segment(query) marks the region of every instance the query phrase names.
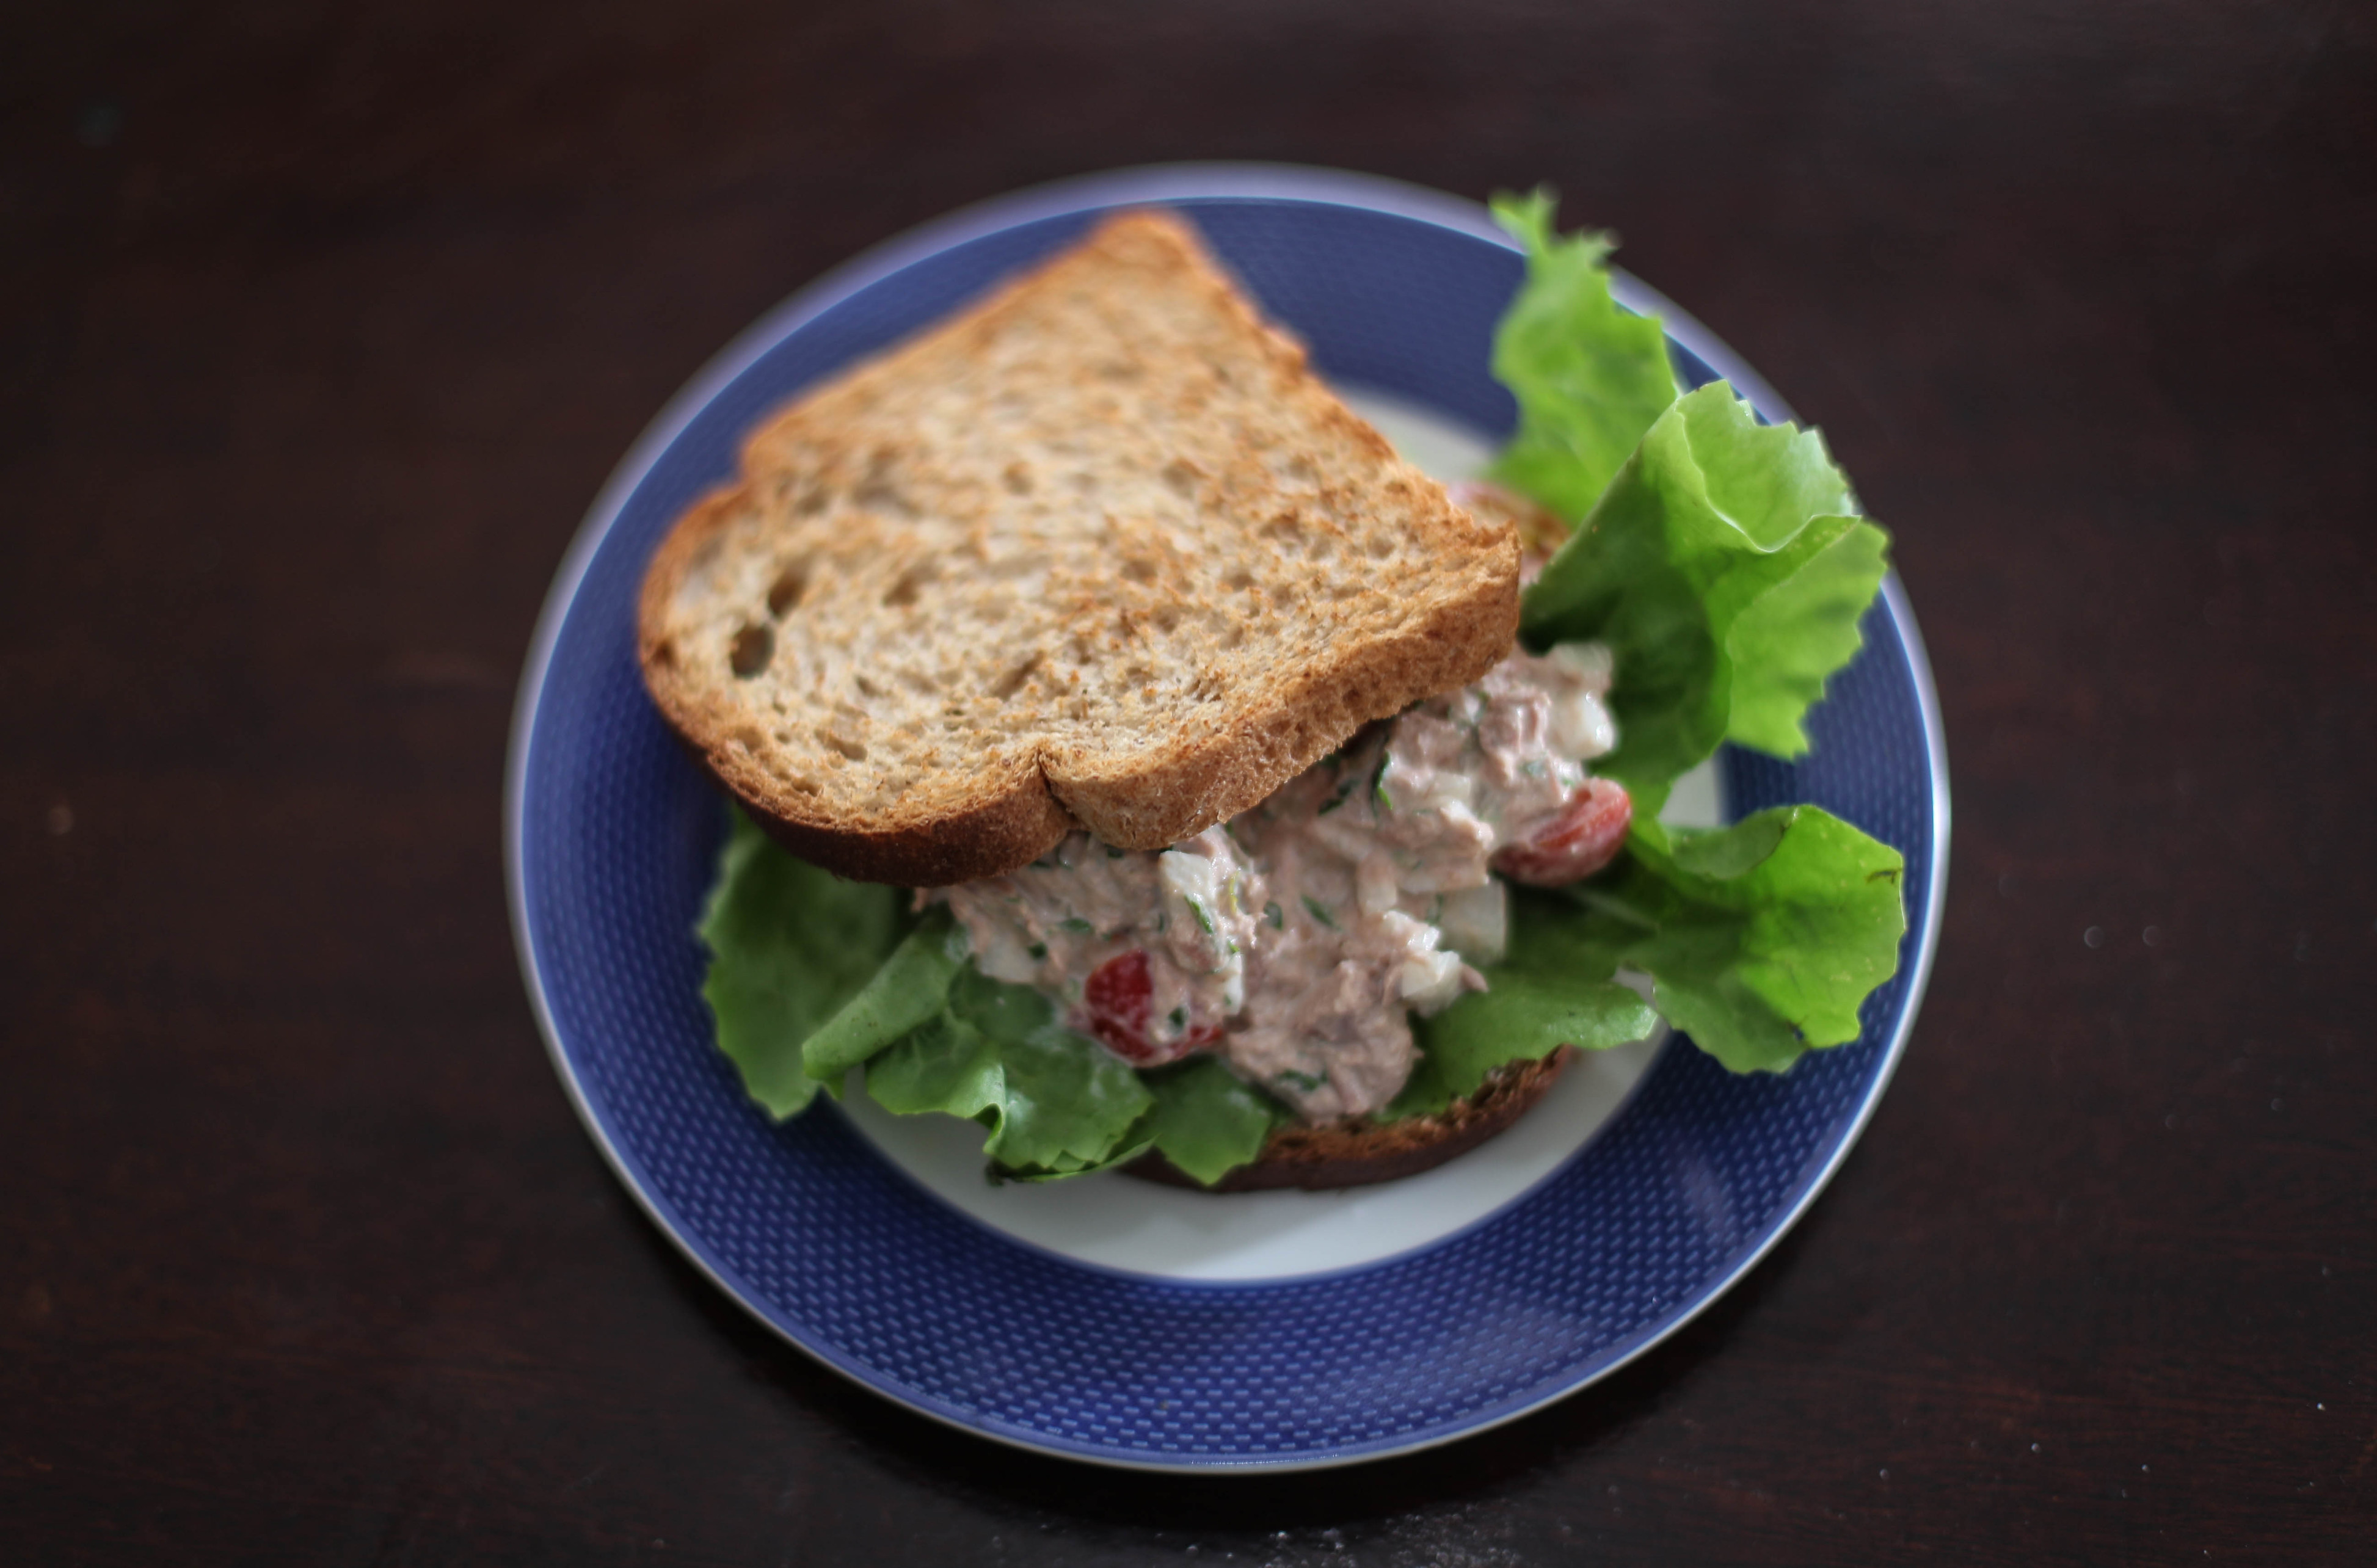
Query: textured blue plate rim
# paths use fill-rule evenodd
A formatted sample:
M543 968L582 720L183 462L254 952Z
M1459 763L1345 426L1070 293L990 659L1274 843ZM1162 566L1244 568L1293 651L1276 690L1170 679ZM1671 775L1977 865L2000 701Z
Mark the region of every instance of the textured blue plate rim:
M590 1099L558 1033L533 946L524 861L526 780L538 707L560 632L586 572L629 497L698 413L776 342L837 303L923 258L951 246L1025 222L1128 204L1206 198L1272 199L1344 207L1403 217L1516 249L1482 207L1456 196L1379 176L1276 163L1188 163L1125 169L1068 179L980 202L898 235L824 275L769 312L705 364L639 436L604 483L560 564L537 621L517 695L506 770L504 826L508 900L521 973L540 1030L569 1100L602 1156L637 1203L696 1268L780 1338L860 1384L951 1427L1028 1451L1127 1469L1185 1474L1282 1473L1346 1465L1437 1447L1517 1420L1619 1371L1684 1326L1758 1265L1821 1194L1863 1132L1903 1056L1929 982L1943 913L1951 823L1947 766L1938 698L1922 637L1895 572L1884 579L1881 595L1905 647L1925 742L1934 849L1905 1008L1852 1117L1797 1194L1725 1270L1584 1375L1560 1387L1533 1393L1428 1432L1272 1459L1169 1462L981 1420L791 1334L731 1280L619 1146L605 1112ZM1796 418L1781 396L1698 321L1630 275L1614 272L1614 293L1630 308L1661 315L1668 334L1775 420Z

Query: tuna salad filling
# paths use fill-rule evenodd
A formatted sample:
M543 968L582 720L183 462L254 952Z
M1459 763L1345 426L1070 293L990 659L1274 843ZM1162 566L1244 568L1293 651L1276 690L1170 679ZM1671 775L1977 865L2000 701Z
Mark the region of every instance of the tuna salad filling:
M1206 1051L1316 1123L1365 1114L1387 1105L1410 1075L1415 1057L1409 1012L1432 1013L1487 983L1478 971L1501 956L1507 931L1506 878L1540 886L1569 884L1607 864L1625 842L1631 804L1619 785L1590 776L1586 764L1614 747L1608 649L1597 643L1569 643L1538 656L1516 651L1478 682L1373 726L1250 811L1162 852L1121 851L1077 833L1031 867L935 892L968 932L976 965L993 979L1034 986L1059 1001L1073 1025L1135 1066L1153 1066Z

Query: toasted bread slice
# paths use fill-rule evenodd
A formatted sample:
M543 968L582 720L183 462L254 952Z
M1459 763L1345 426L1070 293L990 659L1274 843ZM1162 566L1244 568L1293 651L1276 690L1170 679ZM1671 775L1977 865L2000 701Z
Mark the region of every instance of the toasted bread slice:
M1231 1170L1209 1189L1153 1151L1122 1168L1127 1173L1163 1182L1216 1192L1236 1192L1289 1188L1329 1190L1395 1180L1433 1168L1480 1145L1509 1127L1541 1099L1575 1056L1575 1048L1564 1046L1540 1060L1512 1062L1496 1070L1475 1094L1455 1101L1443 1112L1380 1123L1363 1119L1321 1125L1285 1125L1274 1130L1257 1160Z
M1177 217L1134 211L948 321L804 395L749 437L737 482L692 506L655 552L639 602L639 652L646 683L670 723L764 826L803 857L850 877L929 886L995 874L1029 862L1079 826L1121 849L1162 849L1255 804L1370 721L1479 676L1511 647L1517 622L1518 549L1510 527L1474 520L1327 390L1294 342L1264 324Z

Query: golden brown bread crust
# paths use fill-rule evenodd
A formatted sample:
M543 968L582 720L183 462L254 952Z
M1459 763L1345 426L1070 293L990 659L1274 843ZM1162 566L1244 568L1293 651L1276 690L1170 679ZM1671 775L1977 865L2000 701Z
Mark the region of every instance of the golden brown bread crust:
M1077 826L1045 787L988 790L978 802L929 826L819 824L785 801L782 782L770 775L756 748L744 742L747 716L675 679L675 645L666 633L667 600L681 583L688 562L711 541L746 496L739 486L716 489L695 503L666 535L647 569L639 602L639 659L648 687L672 728L711 779L738 802L756 825L794 854L848 878L917 887L952 885L1028 863L1054 846Z
M970 880L1024 865L1080 826L1123 849L1163 849L1257 803L1369 721L1476 678L1511 649L1517 624L1517 549L1508 527L1472 520L1311 374L1300 348L1261 322L1179 220L1131 212L961 315L802 397L747 441L739 479L688 508L653 555L639 599L639 652L646 683L669 724L758 823L801 856L844 875L923 887Z
M1290 1125L1274 1130L1258 1160L1234 1170L1209 1189L1153 1151L1122 1168L1129 1174L1162 1182L1223 1193L1282 1189L1329 1190L1395 1180L1428 1170L1476 1146L1507 1128L1542 1099L1577 1053L1565 1045L1540 1061L1513 1062L1497 1070L1475 1094L1455 1102L1441 1114L1380 1123L1360 1120L1320 1126Z

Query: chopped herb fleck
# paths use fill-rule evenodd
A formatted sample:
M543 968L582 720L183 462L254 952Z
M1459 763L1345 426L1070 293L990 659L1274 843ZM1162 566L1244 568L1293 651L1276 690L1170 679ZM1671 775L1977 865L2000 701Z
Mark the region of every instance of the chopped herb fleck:
M1273 929L1284 929L1284 912L1281 906L1276 901L1267 902L1265 909L1265 917Z
M1391 764L1391 753L1382 746L1372 781L1373 795L1378 810L1382 813L1392 811L1393 806L1384 782L1384 775Z
M1193 897L1187 897L1184 894L1184 899L1200 927L1206 933L1211 934L1216 931L1215 923L1202 902Z
M1047 956L1047 949L1045 944L1035 943L1028 944L1027 951L1035 960L1044 959Z
M1284 1083L1304 1093L1309 1093L1325 1086L1329 1081L1325 1075L1312 1075L1288 1068L1275 1075L1275 1081Z
M1169 1021L1175 1029L1184 1028L1186 1022L1185 1006L1174 1008L1169 1016Z
M1332 930L1337 929L1335 922L1329 913L1325 906L1309 895L1304 895L1302 901L1314 919L1326 927Z
M1095 930L1090 921L1079 917L1068 917L1059 922L1061 929L1077 933L1093 933Z

